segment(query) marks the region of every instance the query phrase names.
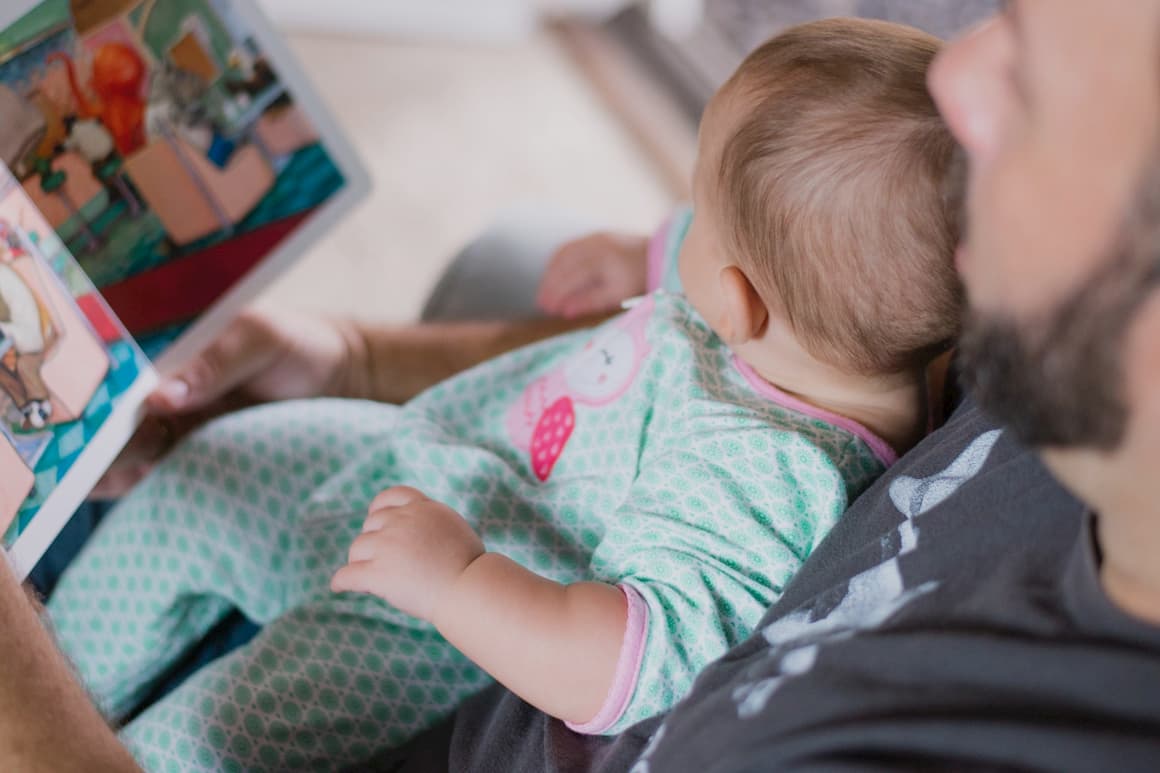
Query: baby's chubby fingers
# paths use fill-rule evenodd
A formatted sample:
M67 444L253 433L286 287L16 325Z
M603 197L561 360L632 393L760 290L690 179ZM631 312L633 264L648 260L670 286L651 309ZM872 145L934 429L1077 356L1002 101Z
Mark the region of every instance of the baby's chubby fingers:
M336 592L351 591L381 595L388 591L391 584L391 576L397 564L397 557L390 554L397 549L395 534L392 530L377 529L370 531L365 531L354 539L348 551L347 563L336 572L331 581L331 589Z
M368 509L370 513L385 509L409 506L427 500L427 496L415 488L404 486L396 486L383 491L373 499Z
M564 298L592 282L594 278L599 276L599 270L595 265L592 254L600 250L593 248L591 237L566 245L560 249L552 259L544 273L537 295L537 304L541 309L553 314Z
M398 486L383 491L373 499L368 509L368 514L361 532L366 533L382 530L397 514L399 509L429 500L424 494L416 489L410 487Z
M348 563L357 563L370 561L380 554L389 538L385 536L381 530L365 531L353 541L348 552Z
M340 593L346 592L365 593L371 593L375 587L378 576L376 568L369 562L347 564L340 568L331 579L330 587L333 592Z
M376 497L361 533L354 538L349 549L347 563L332 576L331 589L337 592L349 591L373 594L408 614L430 620L444 594L450 590L468 565L485 552L483 542L462 515L446 505L430 499L414 488L397 487L383 492Z

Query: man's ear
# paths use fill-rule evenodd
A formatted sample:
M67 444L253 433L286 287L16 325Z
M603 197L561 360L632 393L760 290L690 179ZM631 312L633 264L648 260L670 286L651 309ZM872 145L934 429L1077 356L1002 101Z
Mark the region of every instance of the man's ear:
M718 276L722 299L722 307L720 325L723 340L730 345L741 345L761 336L764 332L769 321L769 312L764 302L747 276L740 268L734 265L730 265L721 269Z

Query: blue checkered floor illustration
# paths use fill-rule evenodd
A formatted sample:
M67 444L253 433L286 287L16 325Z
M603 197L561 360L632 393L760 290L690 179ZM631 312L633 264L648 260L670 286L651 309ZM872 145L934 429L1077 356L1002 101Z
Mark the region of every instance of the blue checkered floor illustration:
M52 440L43 451L35 466L35 489L25 502L5 537L5 542L10 543L25 530L47 498L81 455L88 443L104 425L112 413L116 402L135 381L146 364L139 359L134 346L125 342L110 344L111 369L106 379L97 390L83 416L79 420L55 427Z

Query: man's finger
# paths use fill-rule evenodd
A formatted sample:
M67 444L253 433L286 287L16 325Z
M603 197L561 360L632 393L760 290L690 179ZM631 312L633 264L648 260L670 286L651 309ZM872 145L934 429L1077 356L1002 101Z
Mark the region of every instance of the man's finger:
M123 496L145 477L153 469L151 464L142 463L131 467L122 467L110 470L89 492L87 499L101 501L118 499Z
M168 420L152 416L145 419L113 463L88 496L93 499L116 498L124 494L145 476L153 466L177 441L177 431Z
M164 378L147 400L147 406L155 413L168 413L182 410L189 398L190 388L188 383L180 377Z
M188 412L204 407L237 388L267 367L275 353L272 348L270 338L261 322L252 317L242 315L218 339L178 371L169 375L148 401L149 408L160 414Z
M113 465L113 468L156 462L171 447L175 439L173 429L167 420L152 415L144 419Z

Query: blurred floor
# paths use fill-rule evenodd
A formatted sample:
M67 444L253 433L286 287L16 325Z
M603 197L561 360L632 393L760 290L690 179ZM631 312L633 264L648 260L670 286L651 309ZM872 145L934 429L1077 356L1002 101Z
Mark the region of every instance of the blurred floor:
M293 35L290 43L350 134L372 174L376 188L370 200L310 252L261 298L263 302L386 320L414 319L427 293L455 251L488 224L507 204L538 200L569 208L614 228L646 231L658 222L672 202L672 194L643 153L547 34L524 43L500 47L388 43L332 37Z

